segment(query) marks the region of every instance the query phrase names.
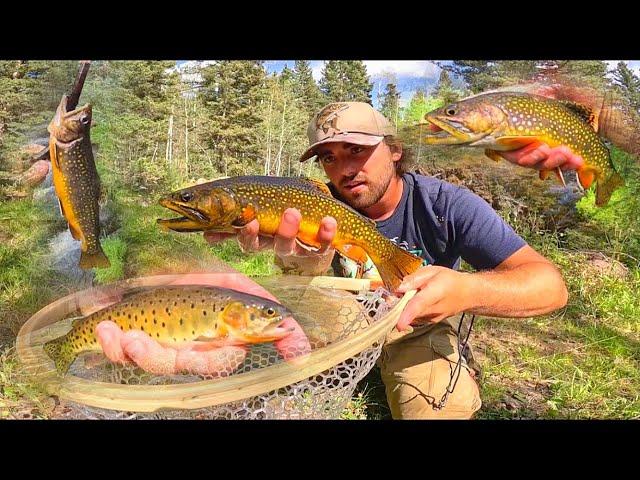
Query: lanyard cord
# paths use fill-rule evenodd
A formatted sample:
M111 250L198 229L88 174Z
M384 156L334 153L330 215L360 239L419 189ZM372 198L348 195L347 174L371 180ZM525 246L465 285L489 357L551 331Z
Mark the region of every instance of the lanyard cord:
M463 355L466 351L468 342L472 329L475 318L475 315L472 315L468 331L466 336L464 342L461 342L461 331L465 315L464 311L463 313L458 328L457 332L459 357L455 367L451 372L451 376L446 391L438 404L434 405L434 409L442 409L446 405L449 396L454 390L461 372Z

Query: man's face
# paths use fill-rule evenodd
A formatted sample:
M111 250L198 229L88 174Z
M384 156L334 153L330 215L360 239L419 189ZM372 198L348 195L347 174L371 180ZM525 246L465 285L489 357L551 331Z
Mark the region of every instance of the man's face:
M375 204L382 198L395 174L395 163L401 159L401 151L393 152L382 140L377 146L364 146L341 142L328 143L318 146L316 153L327 175L340 194L343 200L358 210L365 209Z

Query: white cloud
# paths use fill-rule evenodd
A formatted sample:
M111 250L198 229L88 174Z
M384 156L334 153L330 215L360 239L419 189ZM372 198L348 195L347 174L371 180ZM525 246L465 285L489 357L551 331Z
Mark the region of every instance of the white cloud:
M364 61L369 77L375 77L385 72L392 72L399 76L417 77L434 78L438 78L441 69L434 63L429 61L371 61ZM325 61L311 61L312 73L313 77L317 82L321 79Z
M319 82L322 77L322 71L324 67L325 62L323 61L311 61L312 75L315 81Z
M373 77L387 71L392 72L399 76L423 77L430 78L437 78L440 73L440 68L434 63L430 61L382 61L376 60L374 61L364 61L369 75Z
M612 72L616 69L618 63L621 61L625 62L632 72L639 76L640 76L640 61L618 60L610 60L605 62L607 65L609 74L606 76L610 77Z

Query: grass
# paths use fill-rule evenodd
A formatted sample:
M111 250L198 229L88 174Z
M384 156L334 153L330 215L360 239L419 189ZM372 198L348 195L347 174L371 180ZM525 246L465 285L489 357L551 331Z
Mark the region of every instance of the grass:
M499 211L530 244L560 268L570 291L569 304L558 312L534 318L520 319L478 318L470 341L483 370L480 382L483 407L476 418L489 419L536 418L640 418L640 325L637 320L640 309L640 250L637 219L640 208L638 165L625 156L616 156L616 164L629 182L626 188L615 193L609 206L595 209L591 190L577 204L574 221L568 228L557 228L548 213L556 200L541 196L540 183L534 175L476 160L461 164L472 180L492 191L495 196L514 197L531 208L521 209L513 202ZM51 233L64 227L56 213L42 211L27 199L0 203L0 418L46 417L54 415L50 400L19 374L15 357L10 347L17 329L36 311L74 286L60 284L54 274L43 266ZM111 268L97 271L96 280L99 284L136 276L193 271L215 271L230 266L252 277L276 274L271 251L249 256L242 253L234 240L210 246L199 233L185 234L160 231L155 220L172 215L151 194L113 191L121 229L101 241L112 263ZM341 419L391 419L379 371L375 367L360 383ZM535 186L530 192L523 187L523 179ZM512 171L517 182L501 177Z
M103 249L111 264L110 268L96 269L95 276L95 280L97 284L105 284L123 279L124 277L125 264L127 251L127 243L118 236L111 236L101 241Z

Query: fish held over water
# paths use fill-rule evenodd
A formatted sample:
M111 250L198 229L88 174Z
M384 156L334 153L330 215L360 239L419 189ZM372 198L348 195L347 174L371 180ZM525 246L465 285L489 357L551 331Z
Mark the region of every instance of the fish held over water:
M373 220L367 218L352 208L334 198L324 183L307 179L263 176L242 176L213 181L177 191L162 199L160 204L184 216L176 219L158 219L159 225L166 229L185 232L203 230L231 233L257 218L262 236L274 236L286 208L296 208L301 212L302 218L297 239L304 247L320 248L317 235L322 217L330 216L336 219L338 228L331 245L341 254L362 264L368 255L376 266L383 282L388 289L395 290L405 276L417 270L422 264L422 259L404 250L379 233Z
M606 205L615 190L624 185L623 179L614 169L609 150L594 128L594 116L588 107L573 102L553 100L542 96L516 92L495 92L477 95L448 105L425 114L425 133L420 138L424 143L432 145L460 145L484 148L487 156L496 161L501 159L499 152L514 150L535 142L542 142L552 147L566 145L576 154L581 156L585 163L577 172L578 180L581 186L586 189L596 183L596 206ZM550 172L541 169L540 178L545 179ZM555 172L562 181L562 174L559 169Z
M69 229L74 239L81 242L81 255L79 265L82 269L110 267L110 263L104 252L100 243L99 202L101 195L101 186L92 151L90 137L90 131L92 116L92 106L88 104L69 112L66 111L68 97L64 95L48 128L50 135L49 147L54 186L62 214L68 222Z
M280 327L284 319L292 315L286 307L267 299L226 288L196 285L155 287L131 294L121 301L75 321L70 331L65 335L44 344L44 350L54 361L56 368L61 375L66 373L78 355L89 352L102 352L95 330L101 321L113 321L124 331L141 330L163 345L173 347L195 346L202 351L228 345L242 345L276 341L289 335L293 329Z

